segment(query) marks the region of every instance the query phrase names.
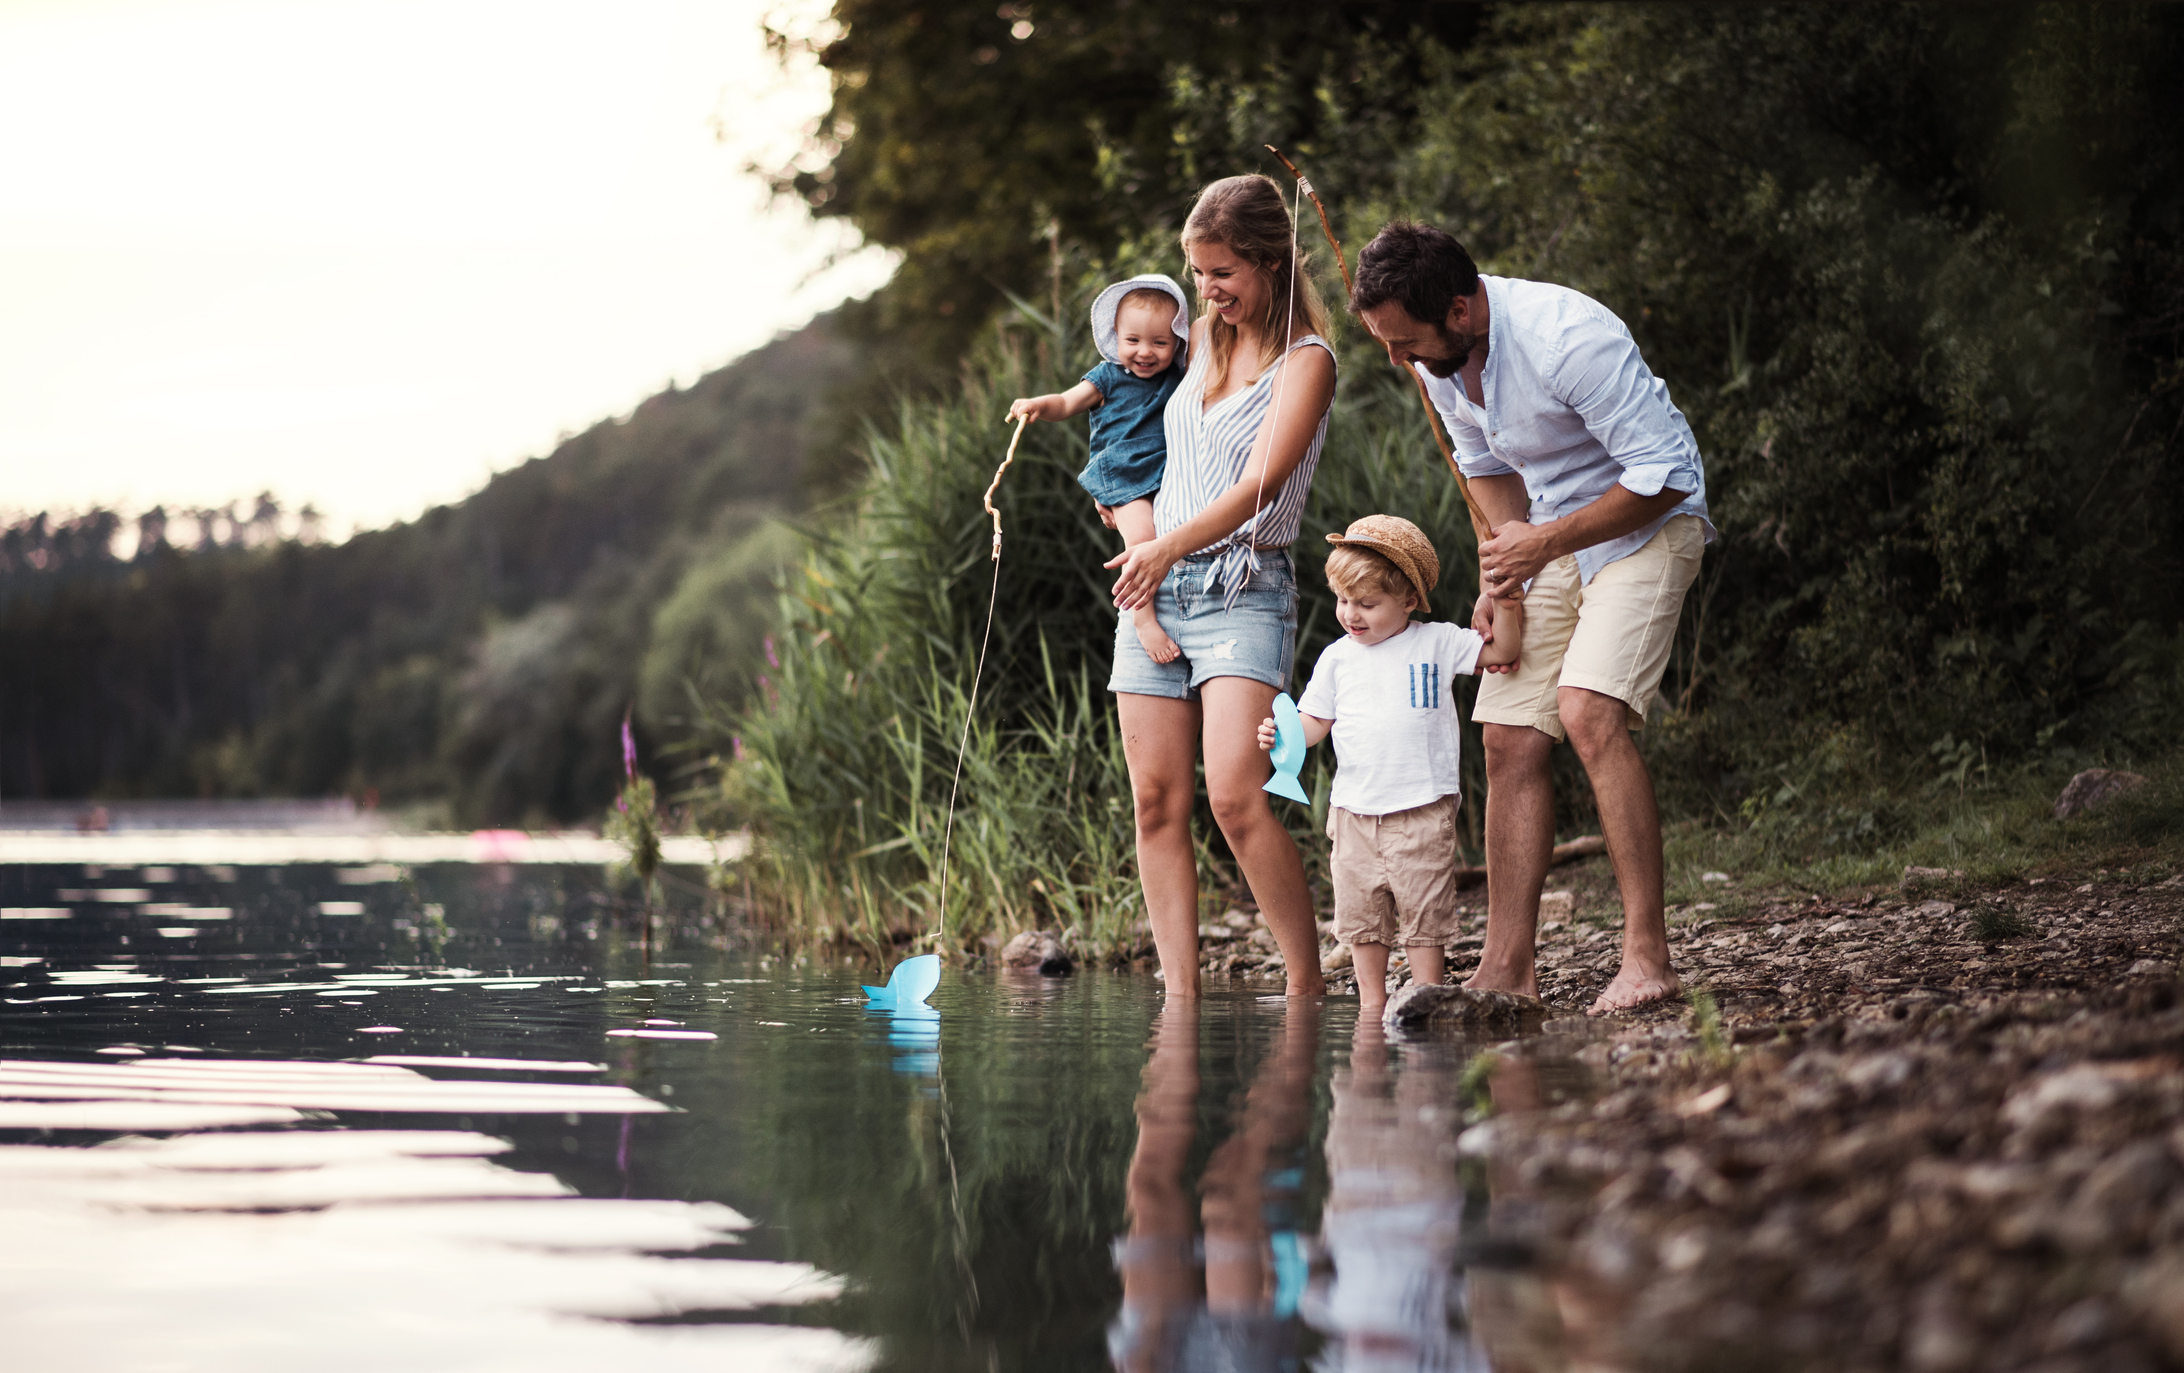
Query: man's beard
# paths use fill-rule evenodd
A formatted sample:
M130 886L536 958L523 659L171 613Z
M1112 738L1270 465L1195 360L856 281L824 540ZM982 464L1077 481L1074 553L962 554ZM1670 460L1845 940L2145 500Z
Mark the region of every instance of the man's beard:
M1480 345L1476 334L1450 331L1445 325L1436 324L1433 329L1447 357L1422 361L1426 369L1437 378L1446 379L1453 376L1467 364L1473 351Z

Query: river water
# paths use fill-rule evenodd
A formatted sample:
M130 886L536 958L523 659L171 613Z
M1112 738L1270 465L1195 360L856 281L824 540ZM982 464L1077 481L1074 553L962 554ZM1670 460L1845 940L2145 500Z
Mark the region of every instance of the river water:
M0 1315L14 1369L548 1369L608 1366L672 1369L1457 1369L1556 1365L1540 1334L1547 1297L1498 1234L1511 1208L1458 1143L1481 1082L1465 1042L1392 1042L1343 1000L1289 1003L1263 986L1211 993L1197 1007L1165 1007L1153 978L1093 972L1062 978L948 972L925 1013L874 1014L857 988L881 969L790 958L724 935L686 902L648 951L590 868L441 867L0 868ZM1522 1087L1534 1100L1580 1089L1574 1071Z

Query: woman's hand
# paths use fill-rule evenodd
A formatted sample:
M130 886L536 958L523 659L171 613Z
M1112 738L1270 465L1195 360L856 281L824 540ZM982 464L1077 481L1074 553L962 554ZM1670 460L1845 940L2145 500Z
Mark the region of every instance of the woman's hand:
M1257 741L1262 751L1270 751L1278 741L1278 729L1276 721L1271 717L1266 717L1257 730Z
M1151 604L1159 586L1180 556L1172 550L1167 538L1156 538L1134 546L1103 565L1118 572L1113 591L1114 602L1118 610L1128 611Z

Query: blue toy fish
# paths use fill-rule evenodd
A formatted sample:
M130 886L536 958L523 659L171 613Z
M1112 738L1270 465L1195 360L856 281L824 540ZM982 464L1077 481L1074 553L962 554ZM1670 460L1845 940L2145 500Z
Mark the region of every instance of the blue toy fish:
M940 961L937 955L929 954L908 958L898 964L885 987L862 986L874 1008L899 1009L922 1004L937 986L940 976Z
M1272 777L1264 784L1263 790L1301 803L1310 804L1310 799L1301 786L1297 776L1308 752L1300 714L1292 698L1286 692L1275 696L1272 706L1277 735L1270 757L1274 770Z

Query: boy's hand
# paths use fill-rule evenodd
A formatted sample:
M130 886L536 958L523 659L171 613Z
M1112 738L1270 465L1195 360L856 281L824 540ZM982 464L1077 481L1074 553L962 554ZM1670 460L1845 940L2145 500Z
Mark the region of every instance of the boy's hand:
M1271 717L1267 717L1262 722L1257 731L1258 744L1263 751L1271 751L1278 739L1278 732L1276 721Z
M1472 621L1472 627L1488 645L1492 645L1496 639L1494 618L1496 599L1490 593L1482 591L1475 605ZM1481 662L1478 671L1499 676L1515 670L1514 664Z

